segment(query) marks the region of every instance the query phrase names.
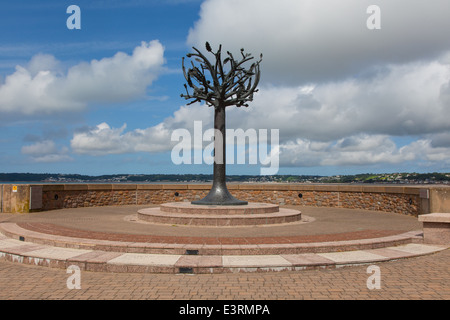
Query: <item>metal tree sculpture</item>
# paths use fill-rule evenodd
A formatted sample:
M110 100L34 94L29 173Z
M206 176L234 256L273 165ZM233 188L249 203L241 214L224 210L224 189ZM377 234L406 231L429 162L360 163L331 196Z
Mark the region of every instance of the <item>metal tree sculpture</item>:
M185 56L192 58L199 63L199 67L191 60L191 67L187 71L182 58L182 69L188 85L184 84L187 93L180 96L188 100L193 99L188 105L203 101L209 106L214 108L214 127L215 131L214 153L213 186L206 197L197 201L192 201L193 204L212 205L244 205L248 202L236 199L229 192L226 186L226 164L225 147L226 143L225 108L234 105L238 107L248 107L248 102L252 101L260 78L260 64L262 60L262 53L259 61L253 62L249 68L245 69L244 64L254 58L249 54L244 53L244 49L241 49L241 59L236 61L231 53L227 51L227 57L222 61L221 44L217 52L213 52L210 44L206 41L206 50L214 55L215 61L210 62L207 57L194 47L195 53L190 53ZM193 89L193 94L189 93L188 86Z

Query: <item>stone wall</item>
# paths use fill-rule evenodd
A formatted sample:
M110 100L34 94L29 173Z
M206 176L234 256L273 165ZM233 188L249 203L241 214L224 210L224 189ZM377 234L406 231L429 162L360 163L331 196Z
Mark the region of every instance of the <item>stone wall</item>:
M18 213L29 212L30 204L30 190L31 190L29 185L8 185L0 185L0 212L14 213Z
M430 205L430 212L438 213L442 213L449 212L448 209L450 206L450 188L446 187L442 188L434 188L430 190L429 189Z
M267 202L282 205L292 205L362 209L392 212L416 216L423 213L427 213L438 208L442 212L450 212L449 192L450 187L418 186L406 186L340 185L282 184L229 184L228 188L235 197L252 202ZM203 198L210 189L211 185L179 184L50 184L46 185L18 185L15 193L12 185L1 185L1 212L10 212L14 213L69 208L120 205L149 205L177 201L190 201Z

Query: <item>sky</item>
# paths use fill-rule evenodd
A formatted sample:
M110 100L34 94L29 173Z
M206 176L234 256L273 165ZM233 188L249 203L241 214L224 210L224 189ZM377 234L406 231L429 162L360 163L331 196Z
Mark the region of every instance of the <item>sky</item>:
M278 133L278 149L271 144L278 174L313 175L339 175L365 173L417 172L450 172L450 18L450 2L446 0L156 0L45 0L0 0L0 172L60 173L96 175L113 174L155 174L212 173L212 166L205 162L175 164L173 150L181 141L172 139L173 131L186 129L194 135L195 122L201 121L202 133L213 126L213 109L201 103L191 104L179 95L185 92L181 61L194 47L206 53L205 42L209 41L214 51L222 44L223 50L239 54L241 48L257 57L263 53L259 90L247 108L228 107L226 112L228 129L257 130L258 144L245 146L235 152L252 153L264 142L260 129ZM261 174L265 159L260 154L257 163L228 161L227 174ZM67 8L78 5L79 15ZM211 142L203 140L200 152ZM68 28L76 22L80 28Z

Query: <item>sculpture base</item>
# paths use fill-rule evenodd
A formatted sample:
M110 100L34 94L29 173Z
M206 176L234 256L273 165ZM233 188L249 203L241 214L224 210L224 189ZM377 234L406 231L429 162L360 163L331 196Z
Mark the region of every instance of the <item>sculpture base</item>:
M239 200L232 196L228 190L225 184L218 183L214 185L206 197L200 200L196 200L191 202L192 204L197 205L214 205L225 206L229 205L233 206L240 205L248 205L248 201Z
M187 202L176 202L172 203L167 203L163 204L159 207L142 209L138 211L138 218L143 221L166 224L177 225L210 226L216 226L220 227L229 226L243 226L260 225L279 224L297 222L301 220L301 212L293 209L279 208L279 206L274 204L260 203L249 203L245 205L204 205L200 206Z
M248 205L248 203L249 202L236 199L230 200L225 202L221 201L208 200L202 199L203 200L198 200L190 202L194 205L203 205L210 206L208 205L219 206L225 206L230 205L234 206L239 205Z

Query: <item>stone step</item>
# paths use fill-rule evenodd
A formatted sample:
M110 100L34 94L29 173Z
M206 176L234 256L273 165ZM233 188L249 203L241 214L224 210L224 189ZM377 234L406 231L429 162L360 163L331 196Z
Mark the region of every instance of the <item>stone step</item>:
M12 239L26 241L30 243L45 245L56 247L113 252L159 254L173 254L178 255L193 254L201 256L204 255L259 255L292 254L319 253L358 250L365 250L395 246L413 243L419 243L423 241L422 231L411 231L396 235L381 237L377 238L339 241L334 241L298 243L293 242L285 243L276 242L270 243L268 238L256 244L243 243L229 244L185 243L180 238L178 242L168 243L161 243L118 241L97 239L90 239L48 234L30 230L21 227L14 223L5 223L0 223L0 233Z
M251 202L246 205L223 205L219 206L209 205L194 205L189 202L171 202L159 205L162 212L175 213L180 213L198 215L246 215L263 214L279 212L279 205L267 203L257 203Z
M223 213L219 214L215 214L175 212L168 212L164 211L159 207L138 210L138 218L143 221L154 223L166 224L173 225L171 224L194 226L218 226L222 227L227 226L234 226L267 225L289 223L297 222L301 220L301 212L297 210L282 208L277 212L252 214L239 214L235 213L231 214ZM221 210L221 212L227 212L227 210ZM190 210L187 212L195 212Z
M158 273L218 273L241 272L289 271L317 268L329 268L360 264L374 263L435 253L448 248L448 246L413 243L391 247L365 250L357 250L338 252L310 253L296 254L258 255L187 255L165 254L132 253L56 247L8 238L7 236L0 234L0 258L10 261L27 264L66 269L70 266L76 265L83 271L109 272Z

